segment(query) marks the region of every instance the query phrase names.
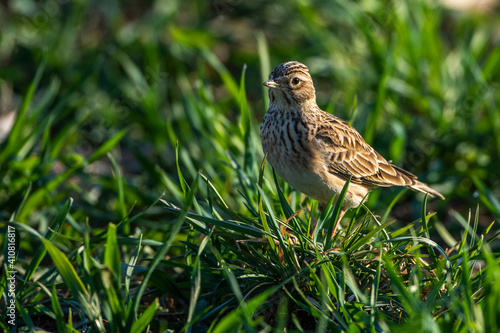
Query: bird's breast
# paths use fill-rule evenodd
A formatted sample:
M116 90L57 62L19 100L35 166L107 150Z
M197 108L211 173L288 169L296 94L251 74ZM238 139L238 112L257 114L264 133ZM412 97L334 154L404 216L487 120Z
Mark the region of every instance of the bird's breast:
M283 117L282 115L268 112L265 116L261 126L261 137L264 154L267 154L267 160L278 174L282 178L293 187L309 196L315 198L326 189L324 180L320 177L318 168L315 164L315 157L312 152L312 144L307 137L308 130L307 125L303 120L298 117Z
M279 164L283 164L291 162L307 165L310 163L311 155L311 143L307 138L307 124L299 117L288 116L282 112L267 112L261 126L261 136L264 153L268 153L268 159L272 166L276 169Z
M267 155L267 160L279 176L296 189L307 195L324 203L328 202L336 193L340 193L345 183L345 179L340 178L328 171L328 164L325 159L325 155L321 153L321 149L311 133L313 126L309 126L305 120L299 117L289 116L285 117L283 113L267 112L261 125L261 135L263 150ZM345 207L356 207L367 192L367 188L351 183L344 203Z

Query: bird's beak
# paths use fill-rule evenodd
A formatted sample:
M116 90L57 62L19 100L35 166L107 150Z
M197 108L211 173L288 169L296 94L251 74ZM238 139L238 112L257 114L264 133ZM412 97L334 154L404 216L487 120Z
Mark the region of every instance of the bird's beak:
M264 81L263 85L269 88L277 88L279 87L278 83L277 83L273 80L269 80L265 82Z

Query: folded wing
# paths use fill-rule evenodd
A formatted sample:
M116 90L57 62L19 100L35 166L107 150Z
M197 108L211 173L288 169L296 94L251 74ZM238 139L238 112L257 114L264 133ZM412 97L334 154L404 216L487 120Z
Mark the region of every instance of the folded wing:
M352 175L351 182L360 184L371 187L405 186L417 191L444 198L443 196L423 183L419 182L415 175L390 163L364 141L360 134L352 127L341 119L324 112L322 115L323 119L317 120L313 139L314 143L322 147L321 151L325 152L323 157L327 163L329 172L346 179Z

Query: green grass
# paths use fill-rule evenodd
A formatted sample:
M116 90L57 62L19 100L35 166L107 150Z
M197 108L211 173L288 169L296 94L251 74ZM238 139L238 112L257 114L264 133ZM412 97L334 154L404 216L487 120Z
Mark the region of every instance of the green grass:
M173 1L142 4L85 1L36 3L18 0L0 10L0 125L6 124L9 112L16 110L15 120L7 135L0 137L0 229L5 236L12 227L16 229L16 327L1 316L0 326L3 331L116 332L205 332L249 331L254 332L385 332L394 331L437 332L494 332L500 330L500 277L498 227L494 222L500 217L500 142L498 22L493 14L447 10L425 1L340 1L244 2L240 1L196 2ZM348 213L334 239L327 237L340 207L331 204L320 214L317 203L286 185L265 162L257 129L269 102L263 82L276 64L295 59L308 65L316 84L319 106L349 121L384 156L415 174L447 197L444 201L426 199L410 191L395 189L374 190L363 205ZM3 236L0 312L7 313L10 240ZM320 226L311 232L314 221Z

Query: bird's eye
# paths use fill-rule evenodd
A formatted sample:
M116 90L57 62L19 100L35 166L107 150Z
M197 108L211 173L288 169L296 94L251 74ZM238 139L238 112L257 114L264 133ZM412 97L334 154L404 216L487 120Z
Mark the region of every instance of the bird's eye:
M292 83L295 85L297 85L300 81L301 80L297 77L296 77L292 79Z

